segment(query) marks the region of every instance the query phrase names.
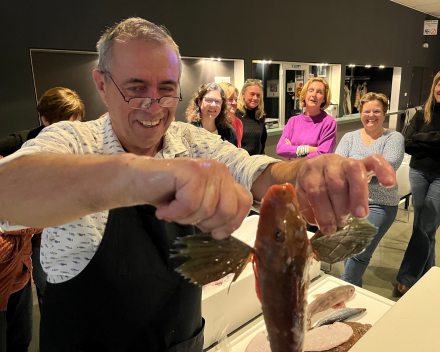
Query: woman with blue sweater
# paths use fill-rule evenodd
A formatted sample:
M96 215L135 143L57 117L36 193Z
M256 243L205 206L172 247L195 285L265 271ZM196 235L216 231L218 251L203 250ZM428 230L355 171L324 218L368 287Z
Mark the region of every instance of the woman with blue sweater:
M389 100L384 94L378 94L371 92L365 95L360 101L359 110L361 114L361 121L365 128L345 134L338 145L335 154L356 159L362 159L368 156L378 154L383 156L396 170L400 167L404 154L404 137L398 132L392 131L383 127ZM379 230L372 241L363 252L345 261L344 267L345 271L340 279L362 288L362 277L378 244L392 224L396 216L400 199L398 193L398 184L390 188L386 188L379 184L377 178L373 176L369 184L369 213L367 220Z

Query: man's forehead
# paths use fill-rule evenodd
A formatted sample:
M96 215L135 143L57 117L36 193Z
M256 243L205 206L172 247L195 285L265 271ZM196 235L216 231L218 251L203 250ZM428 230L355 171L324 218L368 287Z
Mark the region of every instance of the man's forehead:
M167 80L177 82L179 78L179 60L177 54L173 48L165 44L161 44L139 40L133 40L123 43L115 43L113 53L113 62L116 69L121 70L127 73L131 72L131 78L137 79L140 73L144 71L154 71L158 73L167 73L167 77L163 77L163 80Z

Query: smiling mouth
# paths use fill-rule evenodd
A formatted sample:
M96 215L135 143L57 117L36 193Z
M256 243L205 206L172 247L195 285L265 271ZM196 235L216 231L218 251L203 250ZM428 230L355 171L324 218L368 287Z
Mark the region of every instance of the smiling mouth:
M367 122L377 122L378 120L377 119L373 119L375 120L368 119Z
M139 121L142 125L148 128L151 128L157 126L160 122L162 120L158 119L160 120L155 120L151 121L147 120L148 121Z

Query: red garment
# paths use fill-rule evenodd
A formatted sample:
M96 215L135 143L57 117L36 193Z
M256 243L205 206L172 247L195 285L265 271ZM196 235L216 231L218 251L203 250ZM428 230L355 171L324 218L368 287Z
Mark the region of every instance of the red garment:
M32 262L31 258L32 250L31 240L33 234L40 233L43 229L28 228L22 230L0 233L0 311L6 311L8 300L11 294L19 291L24 288L31 276L32 270Z
M236 130L238 148L241 148L241 144L243 133L243 125L240 119L233 115L232 118L233 122L232 123L232 127Z

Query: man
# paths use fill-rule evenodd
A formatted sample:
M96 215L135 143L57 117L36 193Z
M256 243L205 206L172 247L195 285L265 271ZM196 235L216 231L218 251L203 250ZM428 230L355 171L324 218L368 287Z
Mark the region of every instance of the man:
M325 234L331 234L350 212L362 218L368 214L367 171L375 172L382 184L389 187L395 183L395 175L390 165L379 155L359 162L330 154L307 161L278 162L266 156L251 156L208 132L180 122L171 124L180 94L179 81L182 67L177 45L164 30L145 20L133 17L107 30L98 43L99 65L92 75L103 100L108 106L109 117L81 124L61 123L50 127L14 155L4 159L0 165L0 227L13 229L12 223L44 228L41 261L49 276L41 322L41 351L127 351L146 350L201 351L203 344L203 321L201 315L201 290L174 273L175 263L169 259L169 248L175 237L193 234L194 227L181 225L196 224L199 229L218 239L226 237L237 228L248 213L252 200L261 200L270 185L289 181L295 185L305 217L319 225Z

